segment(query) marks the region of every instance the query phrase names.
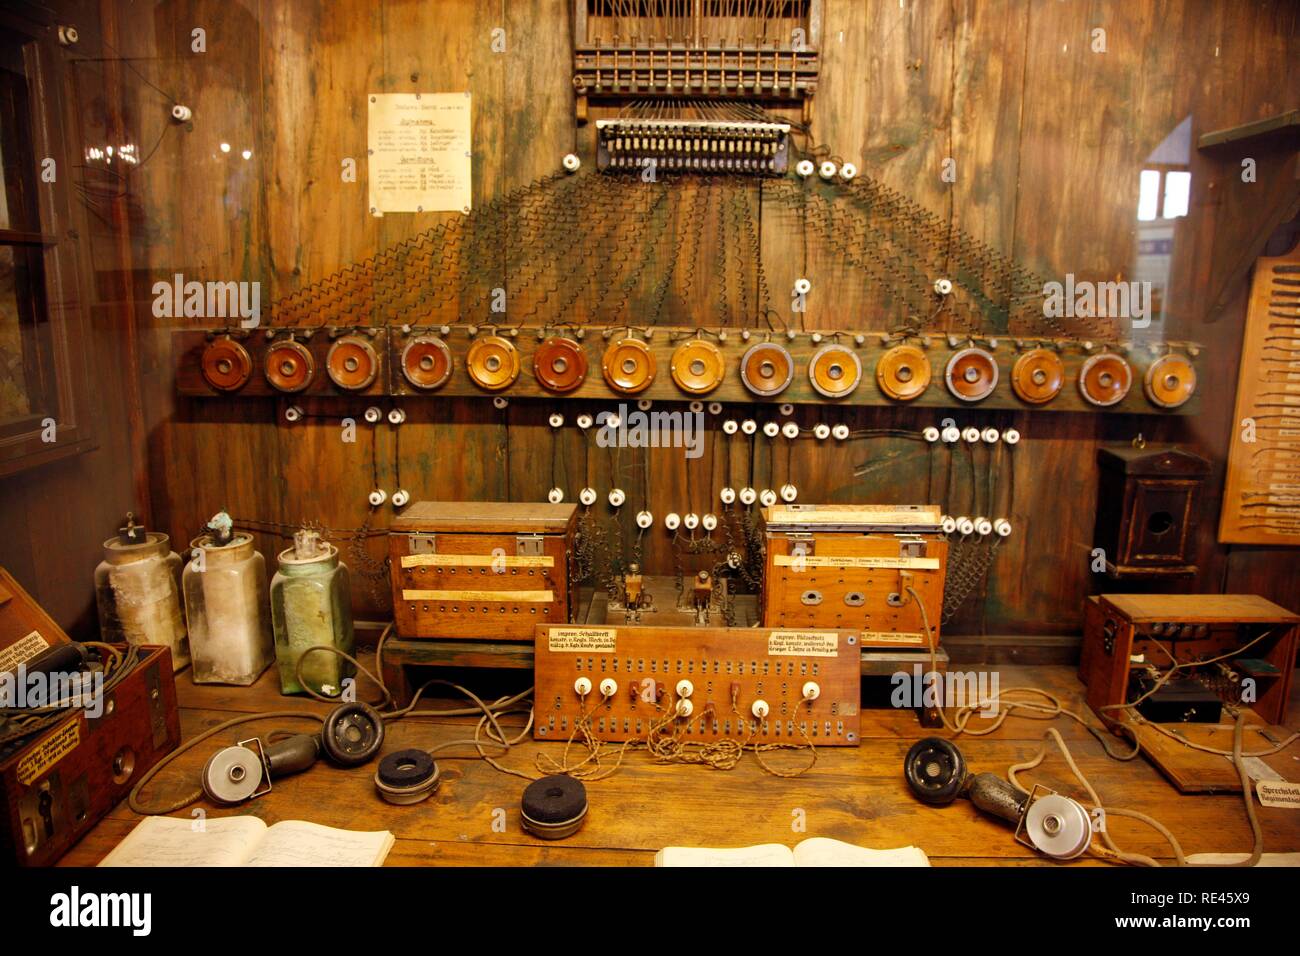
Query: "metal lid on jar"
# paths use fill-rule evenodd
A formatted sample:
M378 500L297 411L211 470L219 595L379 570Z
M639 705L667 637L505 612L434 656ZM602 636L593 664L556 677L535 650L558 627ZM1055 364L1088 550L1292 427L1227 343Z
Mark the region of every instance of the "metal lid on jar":
M126 564L157 556L166 557L170 552L170 540L168 535L158 532L145 532L142 540L135 543L123 543L118 535L103 542L104 560L114 564Z
M250 557L254 552L252 535L246 532L233 532L227 542L223 544L217 534L210 532L198 536L190 542L190 550L201 549L204 555L205 567L228 565L237 563Z
M281 568L302 567L319 564L335 564L338 559L338 550L336 546L320 539L319 533L314 530L304 528L295 533L293 546L279 553L278 560Z

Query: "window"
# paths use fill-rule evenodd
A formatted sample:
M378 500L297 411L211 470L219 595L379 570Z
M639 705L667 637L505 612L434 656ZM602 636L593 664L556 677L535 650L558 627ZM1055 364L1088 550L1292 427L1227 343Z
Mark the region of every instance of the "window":
M64 160L61 105L46 94L62 87L55 81L57 62L38 34L0 15L0 409L0 476L92 448L85 418L87 408L81 320L77 294L78 280L73 239L68 238L66 186L60 180L71 172ZM57 294L51 278L60 277Z
M1191 174L1184 168L1162 167L1143 169L1140 174L1140 185L1137 217L1139 221L1153 221L1157 219L1170 219L1187 216L1189 209Z

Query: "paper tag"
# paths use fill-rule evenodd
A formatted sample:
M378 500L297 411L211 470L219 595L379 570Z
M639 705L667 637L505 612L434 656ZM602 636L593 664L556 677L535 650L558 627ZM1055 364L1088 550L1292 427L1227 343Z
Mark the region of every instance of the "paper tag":
M774 656L835 657L838 653L838 634L834 632L818 631L774 631L769 633L768 644L768 654Z
M778 567L807 567L812 568L825 567L861 569L902 569L935 570L940 568L939 558L913 557L846 556L819 556L794 553L789 555L774 555L774 565Z
M1274 808L1300 809L1300 783L1284 781L1260 780L1256 786L1256 792L1261 805Z
M17 778L20 785L26 786L76 748L80 740L80 718L68 722L39 744L20 761L17 767Z
M372 93L368 98L368 168L369 202L372 215L399 212L471 212L471 138L470 95L466 93Z
M901 632L880 632L862 631L861 640L864 646L870 644L910 644L922 645L926 643L924 635L919 633Z
M14 672L22 664L48 649L50 645L39 632L33 631L0 652L0 673Z
M553 652L598 652L611 653L615 651L617 630L612 628L587 628L553 627L548 630L548 649Z

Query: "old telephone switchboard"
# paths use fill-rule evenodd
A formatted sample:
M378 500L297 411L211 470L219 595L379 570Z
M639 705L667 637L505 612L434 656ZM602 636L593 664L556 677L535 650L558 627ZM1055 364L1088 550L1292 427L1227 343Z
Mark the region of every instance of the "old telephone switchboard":
M656 728L685 741L706 743L732 739L743 743L830 746L854 746L859 740L860 647L856 633L847 631L752 628L539 626L536 630L535 656L536 716L534 735L537 740L569 740L585 717L594 736L611 742L642 738Z

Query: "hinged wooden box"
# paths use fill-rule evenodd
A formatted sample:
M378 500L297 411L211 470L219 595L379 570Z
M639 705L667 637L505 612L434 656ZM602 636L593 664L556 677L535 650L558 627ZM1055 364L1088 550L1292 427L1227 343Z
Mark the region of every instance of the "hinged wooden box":
M457 638L531 641L537 624L561 624L570 622L577 597L572 577L577 506L570 504L483 502L417 502L392 524L389 537L394 613L398 634L405 638Z
M861 647L928 647L921 610L908 588L920 596L937 647L941 620L948 542L940 530L941 516L939 506L833 505L777 505L762 510L766 552L762 592L763 626L772 627L852 628L860 631Z

